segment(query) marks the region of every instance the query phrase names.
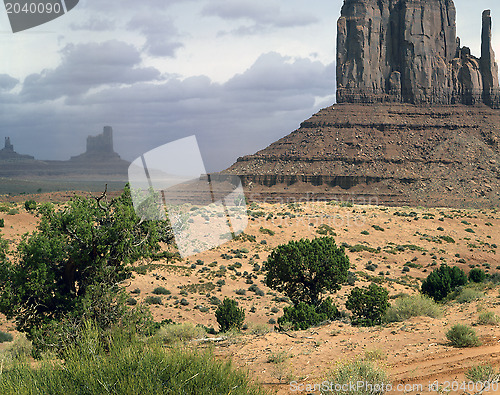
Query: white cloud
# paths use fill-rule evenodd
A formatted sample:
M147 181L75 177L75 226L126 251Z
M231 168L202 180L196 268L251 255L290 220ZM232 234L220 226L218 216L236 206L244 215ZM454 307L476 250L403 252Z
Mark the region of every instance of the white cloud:
M222 30L219 34L253 35L264 32L276 28L284 28L305 26L313 24L318 22L318 18L314 15L307 13L303 9L291 8L286 9L286 5L273 0L215 0L206 5L202 10L202 15L209 16L215 16L229 21L233 20L252 21L252 25L243 25L229 31Z

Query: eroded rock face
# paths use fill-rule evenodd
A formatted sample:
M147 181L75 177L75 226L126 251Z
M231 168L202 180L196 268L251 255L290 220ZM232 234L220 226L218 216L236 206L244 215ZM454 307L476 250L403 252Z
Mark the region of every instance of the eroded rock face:
M482 102L497 108L500 103L499 97L498 70L491 44L491 18L489 10L483 13L482 53L480 59L473 57L467 47L461 48L456 33L456 10L452 0L345 0L337 26L337 103L403 102L417 104L423 103L442 104L474 104Z

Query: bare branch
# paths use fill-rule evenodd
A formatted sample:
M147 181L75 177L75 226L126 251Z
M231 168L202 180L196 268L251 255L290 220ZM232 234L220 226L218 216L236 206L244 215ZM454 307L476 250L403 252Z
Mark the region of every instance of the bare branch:
M105 189L101 196L97 198L95 196L96 201L101 209L105 211L108 211L108 208L103 206L101 203L101 200L104 198L106 198L107 188L107 184L105 184ZM107 202L107 199L104 200Z

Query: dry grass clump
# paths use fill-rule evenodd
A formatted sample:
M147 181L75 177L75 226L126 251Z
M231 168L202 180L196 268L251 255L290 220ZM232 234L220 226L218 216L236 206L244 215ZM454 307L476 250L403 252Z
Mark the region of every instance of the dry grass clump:
M472 347L479 346L481 343L474 330L466 325L460 324L456 324L445 334L452 346L461 348L466 347Z
M478 320L478 324L481 325L496 325L500 323L500 317L493 312L491 311L484 310L479 313Z
M184 342L203 337L206 335L206 331L202 327L196 326L192 323L188 322L187 323L177 324L168 324L161 327L155 335L155 339L167 344L172 344L180 342Z
M337 364L333 371L327 376L326 381L331 384L334 388L321 388L321 394L331 394L332 392L339 395L361 395L384 394L386 386L389 382L387 373L383 368L373 361L358 358L358 359L343 361ZM350 388L350 384L354 384L355 389ZM360 386L357 386L357 383L364 383Z
M413 295L405 295L396 299L394 303L386 312L384 319L387 322L395 322L407 320L412 317L425 316L436 318L442 316L442 308L430 297L420 294Z

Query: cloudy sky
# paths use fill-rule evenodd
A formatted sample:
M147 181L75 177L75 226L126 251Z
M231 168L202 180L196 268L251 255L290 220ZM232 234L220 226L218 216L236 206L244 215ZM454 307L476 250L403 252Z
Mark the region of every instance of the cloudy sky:
M17 152L34 155L38 159L67 159L84 151L86 135L100 133L105 124L114 128L115 150L124 158L131 161L146 151L185 136L196 134L208 172L229 167L240 156L253 153L296 129L302 121L320 109L335 103L335 47L336 23L343 0L138 0L80 0L78 6L64 16L39 27L13 34L2 5L0 11L0 140L9 135ZM491 8L494 22L494 50L500 56L500 2L496 0L456 0L458 32L463 45L469 45L476 56L480 55L481 12Z

